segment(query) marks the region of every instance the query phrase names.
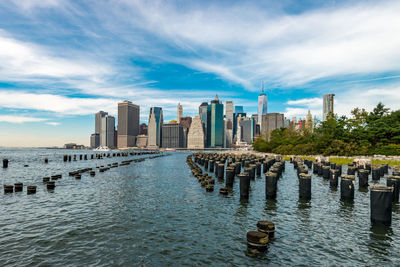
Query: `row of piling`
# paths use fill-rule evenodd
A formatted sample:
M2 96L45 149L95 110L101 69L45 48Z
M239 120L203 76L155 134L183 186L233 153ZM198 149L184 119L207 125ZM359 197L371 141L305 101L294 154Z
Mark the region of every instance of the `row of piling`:
M347 168L347 174L342 174L342 166L334 163L326 162L313 162L307 159L303 160L298 158L292 158L291 161L297 171L299 182L299 199L311 200L311 176L307 170L313 168L313 173L326 179L329 179L329 184L331 188L337 188L340 177L340 199L343 201L354 201L355 184L356 174L358 177L360 191L369 187L370 193L370 212L372 225L380 224L390 226L392 219L392 202L396 203L399 202L400 182L400 171L397 167L393 168L392 175L387 176L386 185L373 185L369 186L369 174L371 173L372 180L376 182L382 177L389 172L389 166L385 164L377 166L375 165L366 165L354 166L351 162Z

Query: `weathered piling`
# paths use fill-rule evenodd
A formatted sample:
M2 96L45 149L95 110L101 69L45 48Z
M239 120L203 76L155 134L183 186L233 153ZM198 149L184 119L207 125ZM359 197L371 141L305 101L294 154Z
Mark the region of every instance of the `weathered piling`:
M217 176L219 179L224 179L224 166L226 166L222 163L220 163L219 165L218 163L217 169L218 167Z
M243 199L248 199L249 197L250 182L250 178L248 174L246 173L240 173L238 176L240 180L240 198Z
M266 188L265 189L266 195L266 199L275 199L277 194L277 181L278 177L276 173L270 172L268 172L264 175L266 175L266 180L265 184Z
M45 162L47 165L48 161L48 158L45 158L44 160L44 164Z
M68 155L64 154L63 156L63 160L64 162L68 161Z
M381 225L390 226L392 219L392 201L393 187L390 187L378 185L373 185L375 186L370 186L370 217L372 225Z
M13 193L14 191L14 186L12 185L3 185L4 191L4 193Z
M322 177L325 179L329 179L330 167L328 166L323 166L322 169Z
M54 189L56 185L55 186L55 181L50 181L48 182L47 182L46 186L48 190L53 190Z
M235 173L234 172L234 168L232 167L227 167L226 170L226 187L232 187L233 185Z
M9 160L5 158L2 160L3 164L3 168L8 168Z
M368 186L368 170L362 169L361 168L358 172L359 182L359 186L360 190L362 188L367 188Z
M357 168L353 166L349 166L347 170L347 174L350 175L355 175L356 169Z
M275 230L275 224L273 222L269 221L258 221L257 226L259 232L262 232L268 234L269 238L274 238Z
M335 188L338 186L339 170L335 169L330 169L329 173L329 177L330 187Z
M23 183L19 182L17 183L15 183L14 186L15 192L19 192L23 191Z
M400 183L400 176L388 176L387 179L387 186L389 187L393 187L393 202L399 202Z
M28 196L30 194L35 194L36 192L37 186L27 186L27 192Z
M372 180L376 180L375 181L380 179L380 168L374 167L372 169Z
M299 179L299 197L300 199L309 200L311 199L311 174L307 174L301 173Z
M261 175L261 164L262 163L258 162L256 164L256 175L259 176Z
M247 245L248 249L254 249L258 251L263 252L267 250L267 247L269 240L268 234L262 232L256 231L248 231L246 235L247 241Z
M44 183L48 183L46 182L50 181L50 177L45 177L42 179Z
M340 186L341 196L341 200L347 201L351 201L354 200L354 182L355 176L351 175L342 175L341 180Z

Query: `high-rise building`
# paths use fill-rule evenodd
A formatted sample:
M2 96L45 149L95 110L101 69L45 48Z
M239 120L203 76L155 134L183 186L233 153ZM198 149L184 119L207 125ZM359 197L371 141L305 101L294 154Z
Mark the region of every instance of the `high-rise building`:
M163 123L163 112L161 107L151 107L150 110L149 120L148 127L148 147L153 148L157 148L161 147L162 143L162 127L161 127Z
M242 118L239 123L239 124L241 128L241 141L245 142L250 145L253 141L254 140L254 136L255 120L252 118Z
M267 135L267 139L269 139L269 137L272 131L276 129L279 129L284 127L284 114L276 113L268 113L262 116L262 127L263 125L262 133Z
M324 122L327 118L329 114L334 114L334 98L335 94L324 94L323 99L323 120Z
M90 142L90 147L92 148L96 148L100 146L100 134L98 133L93 133L92 135L91 133Z
M180 121L180 123L183 127L184 135L184 147L187 147L188 143L188 135L189 131L192 121L192 117L182 117Z
M162 147L167 148L183 148L184 146L184 135L183 126L178 123L170 123L166 124L162 124Z
M178 103L177 112L177 123L180 123L180 121L183 115L183 109L181 105L179 104L181 103Z
M306 118L305 125L305 129L309 131L311 134L313 131L313 125L312 116L310 112L310 110L309 110L307 115Z
M224 143L224 128L223 117L224 119L223 112L223 104L219 100L217 94L215 99L211 101L211 105L207 106L207 131L208 147L216 148L217 147L223 147Z
M258 121L257 119L259 126L260 124L260 129L263 129L262 122L262 116L266 114L267 114L267 97L265 93L264 92L264 85L262 85L262 92L258 97Z
M225 118L226 118L225 122L225 126L224 130L225 134L225 143L224 147L230 147L230 144L231 146L233 140L233 136L234 130L232 126L233 126L235 121L234 118L235 118L234 111L234 105L233 101L226 101L225 112ZM228 125L231 126L230 131L228 131Z
M208 110L208 104L207 102L203 102L199 107L199 117L203 124L204 134L205 142L205 146L207 146L208 142L209 139L207 135L208 133L208 126L210 126L209 121L210 112Z
M136 138L139 134L139 128L140 106L136 105L129 101L125 101L118 103L118 139L117 143L119 148L131 147L135 146L136 142Z
M101 118L101 126L100 141L100 145L102 146L106 146L110 148L115 148L114 136L115 134L115 119L113 116L107 115Z
M101 132L101 118L102 118L109 114L108 113L103 111L100 111L95 114L95 133L96 133L100 134Z
M192 121L189 131L188 135L187 148L192 149L204 149L205 138L204 135L204 125L200 118L200 116L195 116Z

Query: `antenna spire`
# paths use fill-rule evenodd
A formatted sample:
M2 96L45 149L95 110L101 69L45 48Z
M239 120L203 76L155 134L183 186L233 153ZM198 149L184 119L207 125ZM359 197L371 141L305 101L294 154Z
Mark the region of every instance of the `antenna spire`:
M262 93L264 93L264 81L262 81Z

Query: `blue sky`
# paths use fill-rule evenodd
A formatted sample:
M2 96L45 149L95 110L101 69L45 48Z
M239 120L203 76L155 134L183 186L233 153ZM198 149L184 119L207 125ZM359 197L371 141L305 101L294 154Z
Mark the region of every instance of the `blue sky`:
M222 101L233 100L235 104L244 106L246 113L255 113L261 81L265 82L269 112L282 112L288 117L304 117L309 108L314 116L320 117L322 112L322 94L336 93L335 113L346 115L355 107L363 107L370 110L380 101L392 109L400 109L400 1L240 1L100 1L26 0L24 1L0 1L0 146L61 146L68 141L89 145L89 136L94 130L94 113L100 109L116 115L118 102L127 99L141 106L141 121L147 122L149 107L162 106L166 120L175 119L178 101L183 105L184 115L195 116L200 102L212 100L217 92Z

